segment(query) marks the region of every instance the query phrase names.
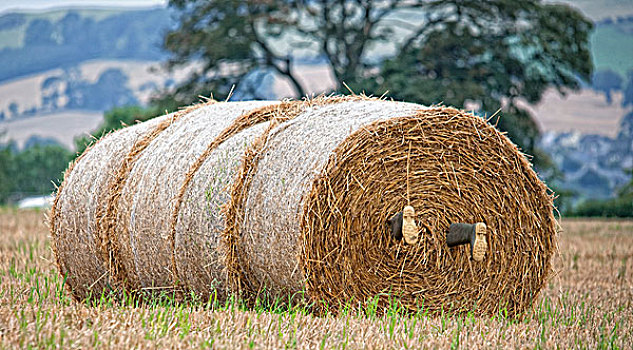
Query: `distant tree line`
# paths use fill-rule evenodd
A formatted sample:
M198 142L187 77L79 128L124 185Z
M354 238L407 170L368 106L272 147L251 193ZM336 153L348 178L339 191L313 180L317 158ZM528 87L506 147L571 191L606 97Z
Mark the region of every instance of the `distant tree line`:
M0 146L0 204L18 200L28 196L49 194L53 192L69 162L75 155L59 144L37 144L26 147L22 150L18 150L17 146L13 143Z
M633 167L629 171L631 176L631 180L619 190L615 198L601 201L591 200L583 202L576 208L567 212L573 216L592 217L633 217Z
M31 137L20 150L14 141L0 146L0 204L15 202L27 196L51 194L60 182L69 162L77 156L83 153L86 148L107 133L163 114L157 107L124 106L114 108L105 113L102 125L92 132L92 136L82 136L75 139L76 152L70 151L53 140L36 137Z

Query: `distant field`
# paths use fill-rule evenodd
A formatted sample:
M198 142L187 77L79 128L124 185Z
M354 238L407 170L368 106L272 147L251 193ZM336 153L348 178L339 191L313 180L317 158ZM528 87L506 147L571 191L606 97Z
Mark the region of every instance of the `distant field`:
M552 88L545 93L542 101L538 105L528 106L537 123L543 131L553 131L560 132L575 131L587 134L598 134L611 137L617 136L621 118L627 114L627 110L621 106L622 93L613 93L613 102L610 106L606 102L604 94L587 89L562 96Z
M160 70L160 63L153 61L127 60L91 60L76 66L81 73L81 79L93 84L106 69L120 69L128 78L128 87L134 92L137 99L143 104L148 103L154 91L153 89L143 90L142 85L147 84L154 84L159 87L163 86L165 81L169 77L165 72ZM18 103L20 112L32 108L42 108L42 95L41 86L45 79L54 76L62 76L64 70L54 69L6 82L0 84L0 111L10 116L8 108L11 103ZM176 72L172 78L179 82L188 72L184 69Z
M55 268L43 213L34 211L18 212L4 209L0 211L0 348L132 348L347 348L351 349L416 348L630 348L633 338L633 220L563 220L560 238L560 254L555 258L556 274L550 281L534 306L524 317L516 319L502 315L487 317L420 314L405 316L392 309L385 315L376 315L370 310L354 310L342 315L313 316L304 308L257 308L248 311L235 302L225 305L193 304L174 304L167 300L143 304L121 303L105 298L91 306L71 300Z
M591 90L585 90L562 97L555 90L549 90L545 94L542 102L534 106L528 106L543 131L577 131L613 137L617 135L620 120L628 111L620 106L621 93L613 93L613 104L607 105L604 95ZM74 137L95 130L101 119L101 112L92 112L70 111L10 121L0 122L0 129L8 132L4 139L11 138L17 140L21 144L32 134L55 138L64 144L70 146ZM144 83L154 81L160 86L166 77L162 75L148 72L152 62L90 61L80 67L86 80L95 80L100 72L107 68L114 67L122 69L130 77L129 86L136 90ZM44 79L45 75L39 75L0 85L0 110L7 111L9 103L15 102L23 106L39 106L40 95L38 87ZM298 79L303 82L309 82L308 93L318 93L334 87L334 80L329 69L322 65L303 65L296 67L301 70ZM292 96L293 90L286 80L276 79L273 86L274 91L280 98ZM140 101L148 101L152 91L145 91L137 95ZM179 79L186 73L180 72Z
M574 131L611 136L617 135L619 121L628 111L619 105L621 94L616 92L613 104L607 105L603 95L590 90L585 90L563 98L553 91L548 91L540 104L529 107L543 131ZM623 22L612 24L598 24L591 36L591 48L596 69L613 69L624 77L633 67L633 22ZM163 87L169 76L163 72L151 72L150 68L159 66L159 62L136 60L111 60L87 60L77 66L87 81L94 82L103 71L109 68L121 69L129 78L129 86L142 104L147 103L154 92L153 87ZM56 138L66 145L71 145L74 136L93 130L96 126L96 113L90 113L91 118L80 119L76 116L82 112L62 113L75 116L65 120L55 115L52 121L44 121L45 115L40 115L31 121L0 122L0 129L8 132L7 138L16 139L21 143L32 134ZM42 107L41 85L46 78L63 73L60 69L53 69L3 82L0 86L0 112L4 112L7 117L13 115L9 111L9 105L17 103L19 112ZM633 3L629 0L607 0L603 1L580 0L576 1L564 1L580 9L592 19L599 20L609 17L623 17L633 15ZM330 69L322 65L296 65L298 80L302 82L308 93L317 93L330 90L334 85L334 79ZM5 30L0 30L0 49L20 46L25 29L29 21L38 18L57 20L67 14L67 8L48 11L26 13L24 24ZM86 9L76 10L82 15L98 20L114 14L121 13L124 9L113 8L109 9ZM293 91L289 82L283 79L275 79L274 90L279 98L293 96ZM179 82L192 70L193 66L188 70L184 69L174 74L174 81Z
M5 122L0 122L0 139L0 143L10 140L16 141L21 148L30 136L36 135L48 138L53 138L63 145L70 149L74 149L74 137L84 135L96 129L101 123L103 119L102 113L91 111L69 111L63 112L22 119L13 120ZM2 131L6 131L5 135L1 134Z

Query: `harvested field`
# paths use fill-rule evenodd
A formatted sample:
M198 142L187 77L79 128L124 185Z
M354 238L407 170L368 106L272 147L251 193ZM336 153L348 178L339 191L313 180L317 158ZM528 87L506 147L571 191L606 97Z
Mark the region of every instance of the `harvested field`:
M507 316L502 312L496 316L477 317L472 315L454 316L447 314L428 316L424 309L413 315L406 316L393 309L378 317L370 304L360 309L352 308L337 316L327 313L321 317L312 316L304 307L287 308L257 305L251 309L244 308L240 302L230 301L221 305L199 301L176 304L170 298L157 299L144 303L137 301L121 301L117 298L106 296L89 304L75 302L65 289L56 268L43 212L0 209L0 348L50 347L145 348L165 347L174 348L283 348L413 348L425 347L488 348L493 347L630 348L633 337L633 221L566 219L561 223L564 230L559 239L560 254L553 259L555 273L544 288L533 309L517 320Z

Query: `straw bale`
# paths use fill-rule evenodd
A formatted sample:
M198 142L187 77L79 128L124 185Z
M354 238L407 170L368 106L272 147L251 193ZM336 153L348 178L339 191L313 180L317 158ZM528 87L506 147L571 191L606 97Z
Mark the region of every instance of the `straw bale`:
M214 292L219 299L225 298L227 290L224 257L219 255L221 248L218 244L221 233L226 226L237 227L232 225L235 221L226 222L225 218L231 218L238 200L230 201L228 190L236 186L233 182L242 154L251 152L252 144L257 144L257 140L281 123L292 119L307 109L348 100L370 99L364 96L319 96L314 98L297 101L284 101L253 110L240 116L211 142L190 168L186 175L174 204L171 221L171 239L173 251L172 271L176 279L175 284L181 283L182 287L204 299L208 298ZM229 210L224 210L225 204L231 204ZM223 157L222 152L227 152Z
M105 136L84 152L76 161L72 162L64 176L64 181L57 192L50 216L51 222L52 244L60 273L67 277L66 284L77 299L86 299L90 294L99 295L111 288L110 277L106 266L99 253L99 238L96 231L96 213L104 204L104 197L109 182L125 156L136 142L141 139L158 125L172 117L168 115L128 127Z
M311 301L332 306L358 302L365 303L377 296L380 308L388 306L388 295L397 298L407 310L473 310L477 313L492 314L503 308L512 314L523 312L533 302L551 270L550 259L555 247L555 224L551 197L525 158L507 138L481 118L450 108L427 108L412 104L383 101L351 101L309 110L274 129L259 142L259 151L254 155L246 154L244 162L255 163L254 171L243 174L248 180L235 179L233 193L245 193L237 233L230 231L229 224L223 237L237 254L226 258L229 283L252 295L264 289L273 295L290 296L306 291ZM447 248L444 237L452 222L485 222L488 228L488 249L483 263L470 260L469 247ZM420 233L417 243L410 245L392 238L383 223L406 205L412 205Z
M240 116L253 109L269 105L273 102L253 101L252 102L218 103L201 107L183 115L178 121L158 135L148 145L135 161L118 192L118 198L114 212L116 214L112 231L108 233L114 245L115 259L124 267L119 271L120 277L130 290L171 290L177 280L173 266L173 247L171 231L171 218L179 191L189 169L204 152L209 144L215 139Z
M298 101L290 101L284 100L279 103L275 103L252 110L238 117L211 142L186 173L185 177L175 201L170 224L171 235L170 239L173 253L172 260L172 267L176 280L174 284L182 283L203 298L207 298L214 288L218 290L220 299L224 296L226 289L223 283L226 279L224 277L225 273L221 272L224 268L223 259L218 260L216 250L205 252L201 256L206 262L199 267L182 264L185 271L181 273L178 268L178 261L192 257L188 252L180 252L176 251L177 226L183 201L186 196L192 181L202 166L208 161L213 162L212 153L225 142L235 135L252 126L269 121L275 123L289 113L300 110L305 103ZM206 230L211 225L216 225L217 221L210 223L202 219L188 222L189 230L193 230L191 224L199 224L200 230ZM222 196L224 188L215 186L213 191L209 193L207 197ZM219 212L208 212L217 220L223 217ZM180 240L184 242L196 240L187 236L190 231ZM217 247L217 241L209 242L210 246ZM211 238L216 239L216 235L210 234ZM229 166L224 162L219 162L224 166ZM196 187L202 184L197 182ZM207 169L212 172L215 169ZM180 259L176 255L182 255ZM212 207L219 210L216 206Z
M151 143L162 133L185 116L200 108L217 102L211 99L203 103L199 103L180 110L171 117L161 122L142 138L135 142L130 151L124 156L121 164L116 170L107 187L103 206L99 207L96 214L96 221L97 235L101 244L99 251L103 259L107 264L111 280L118 287L130 289L133 267L132 261L121 259L121 250L130 246L118 244L128 239L121 237L116 237L116 230L119 205L122 189L135 163Z
M214 294L220 301L227 296L226 280L223 261L218 251L218 243L225 226L224 214L222 208L230 198L230 190L242 157L247 146L268 127L269 122L262 122L243 131L225 140L204 157L204 160L192 175L183 195L175 224L174 251L175 265L178 279L187 290L193 292L205 301Z
M345 96L329 95L331 96L322 95L312 98L308 98L301 101L285 101L275 108L274 117L268 128L246 149L240 169L232 186L231 193L231 199L224 208L225 216L225 228L220 243L220 247L226 267L228 287L238 293L244 290L253 289L241 285L248 280L244 276L240 276L248 270L248 259L241 259L245 254L239 241L240 227L244 219L244 203L250 189L250 184L254 175L258 170L258 158L271 132L277 128L285 128L285 123L294 119L304 113L310 113L321 107L348 101L378 100L376 98L360 95Z
M70 274L69 283L76 284L75 279L79 278L86 282L76 290L75 296L83 300L88 294L88 289L99 291L116 286L134 290L139 288L135 261L129 258L133 256L129 237L117 231L120 220L121 195L124 191L128 178L143 171L132 172L138 159L150 159L152 154L156 155L159 163L166 158L160 153L155 153L150 146L159 135L182 118L191 120L190 124L206 130L196 136L200 138L194 148L184 145L192 154L190 160L196 160L186 173L184 181L176 179L174 183L179 189L178 195L169 199L175 201L175 206L169 215L164 216L169 222L172 235L170 240L172 266L165 271L177 271L175 255L177 231L176 227L180 205L194 176L207 160L213 164L215 149L242 131L254 125L275 119L286 120L288 114L295 115L320 99L297 101L238 103L225 104L217 108L217 118L210 124L196 124L206 119L192 119L195 111L216 101L192 106L170 116L157 118L145 123L144 132L126 143L120 143L121 149L112 150L119 140L128 133L128 129L114 133L96 144L106 142L93 152L82 155L78 161L89 155L90 161L82 161L81 172L87 172L88 176L69 176L73 171L74 161L67 172L66 180L60 188L58 194L63 193L64 186L70 186L73 203L66 205L73 210L84 210L82 203L89 202L96 207L86 207L90 214L56 211L61 195L56 198L51 217L51 231L56 238L60 219L72 223L72 227L66 224L63 228L72 233L63 235L59 244L62 248L56 256L60 272ZM200 288L202 279L212 273L221 281L223 264L217 262L215 250L208 252L202 252L197 261L206 261L197 271L195 266L184 265L186 272L186 284L201 294L209 294L213 280L205 282L204 288ZM189 228L195 222L201 230L208 229L208 222L202 219L198 222L184 219ZM192 138L186 130L176 136L185 141ZM183 161L183 167L169 171L183 173L190 161ZM77 246L83 247L80 254L72 256L67 254L74 251ZM76 239L89 242L90 246L74 244ZM175 153L173 144L160 150ZM105 157L109 162L92 161L96 157ZM75 264L76 259L89 260L87 264ZM223 107L236 113L224 116ZM74 271L67 271L64 262L74 267ZM255 133L269 124L265 123L254 129ZM206 149L198 156L201 146L206 144ZM187 231L185 236L191 233L203 232L203 238L205 231ZM95 182L93 178L101 175L100 182ZM235 152L235 161L242 158ZM224 192L207 194L221 196ZM220 213L208 213L218 218ZM192 241L187 236L181 242ZM215 246L218 240L207 243ZM179 250L187 246L179 243ZM203 275L192 274L193 269ZM63 203L69 200L68 196L64 196ZM185 251L183 257L192 256ZM72 237L71 243L66 241L68 237ZM177 277L173 284L182 279ZM112 139L113 143L102 141ZM220 282L221 292L225 290ZM204 179L204 171L199 179ZM137 216L132 213L132 221ZM225 158L222 164L227 166ZM136 187L141 192L143 187ZM231 143L237 151L237 146Z
M556 234L551 195L516 146L483 119L454 109L372 99L363 96L321 97L301 101L218 103L197 105L170 116L120 131L103 139L70 168L53 207L51 226L60 272L67 274L72 288L78 297L114 286L130 290L191 291L206 299L216 293L221 299L230 291L239 291L249 298L263 291L285 298L305 294L312 303L334 306L350 303L367 303L377 296L380 309L388 306L390 296L410 310L449 310L493 314L503 308L511 314L523 312L534 301L550 272ZM457 222L485 223L487 227L487 248L482 262L470 260L470 247L448 248L444 240L450 224ZM405 208L407 213L407 240L394 240L384 222Z

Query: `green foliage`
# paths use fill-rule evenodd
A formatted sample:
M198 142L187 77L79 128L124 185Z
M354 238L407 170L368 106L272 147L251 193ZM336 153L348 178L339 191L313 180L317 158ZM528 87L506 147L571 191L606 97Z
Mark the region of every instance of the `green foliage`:
M4 203L8 198L11 192L13 187L12 168L13 156L11 150L9 146L2 146L0 149L0 203Z
M626 184L618 190L618 197L623 198L629 198L629 197L633 198L633 168L629 168L631 169L628 169L629 175L632 179Z
M164 113L156 107L146 108L135 106L127 106L115 108L105 113L103 124L92 133L92 137L82 137L74 139L78 153L74 153L56 144L37 144L17 152L15 145L11 144L0 147L0 203L5 203L9 200L15 200L30 195L50 194L62 178L63 172L67 167L69 161L77 155L82 153L90 144L109 132L137 122L144 121Z
M479 1L444 1L441 6L453 7L439 25L431 26L426 30L424 38L413 42L394 58L386 61L382 70L359 81L355 86L376 94L388 90L393 98L432 104L442 103L463 108L470 102L477 107L480 114L491 115L500 109L500 117L491 119L502 130L507 132L510 138L529 154L539 153L535 146L539 136L538 128L528 111L521 107L520 101L539 102L546 88L555 87L562 93L568 89L576 89L580 87L578 78L589 80L592 68L588 39L592 24L573 8L562 5L543 4L538 1L527 1L519 2L499 0L486 2L483 6ZM542 153L533 160L537 166L542 166L547 161Z
M72 152L59 145L35 145L19 152L15 150L14 145L11 144L0 147L0 203L4 203L10 199L18 199L25 196L50 194L60 182L63 173L72 157Z
M255 20L276 7L275 2L256 4L250 2L234 1L187 1L176 0L169 3L181 11L179 27L165 35L164 47L175 55L168 66L172 68L179 65L188 65L192 59L201 59L204 65L202 70L191 75L188 80L174 91L157 101L160 106L186 105L194 102L199 95L209 96L213 93L215 97L224 98L228 95L233 84L237 83L258 66L274 65L273 58L260 55L255 47L265 48L265 51L270 52L263 42L255 27Z
M574 216L593 217L633 217L633 197L626 198L618 198L602 201L587 201L579 205L573 213Z
M125 106L111 109L104 114L104 120L98 129L91 133L91 137L87 136L79 137L75 139L75 147L77 151L77 154L81 154L91 144L109 132L120 129L126 126L134 124L138 122L142 122L163 114L164 111L155 106L146 108L138 106Z
M436 9L438 2L394 0L390 1L335 1L331 0L303 1L236 1L171 0L170 5L181 13L178 27L166 36L164 46L174 54L169 66L187 65L193 58L204 63L203 67L174 91L167 94L184 104L189 103L199 95L207 95L212 90L217 98L225 98L234 83L238 88L248 74L255 70L272 71L288 80L294 88L296 97L304 96L305 87L298 81L294 67L298 58L308 58L326 62L330 66L335 78L338 90L342 90L344 83L351 83L365 73L375 68L376 55L370 58L369 51L379 45L396 46L397 53L404 44L404 40L394 40L394 23L403 23L394 19L404 12L414 11L415 15L411 23L404 26L403 39L416 39L424 34L417 31L418 23L425 23L429 13Z
M555 185L549 185L550 189L555 193L554 205L557 211L562 215L566 215L573 212L573 208L574 200L578 194L575 190L564 189L559 187Z
M48 145L44 146L36 145L17 153L14 157L14 170L15 192L27 194L46 194L50 193L55 189L54 184L59 184L62 175L72 157L72 152L59 145Z
M182 104L189 103L199 95L215 91L216 97L224 98L234 83L239 87L248 73L256 69L274 71L291 82L297 96L304 95L305 88L297 79L293 68L299 52L327 62L333 72L339 92L346 83L355 91L365 91L379 95L388 90L391 97L428 104L443 103L463 108L469 100L481 106L478 112L489 115L502 108L503 114L498 124L525 152L534 153L539 131L530 114L520 107L519 101L538 102L547 88L553 87L562 92L579 88L579 79L590 80L592 65L588 42L592 24L574 8L532 0L526 1L496 0L483 2L472 0L430 1L286 1L282 2L173 0L169 4L181 12L179 27L166 35L165 47L174 54L170 67L187 64L194 58L204 63L203 68L165 97Z

